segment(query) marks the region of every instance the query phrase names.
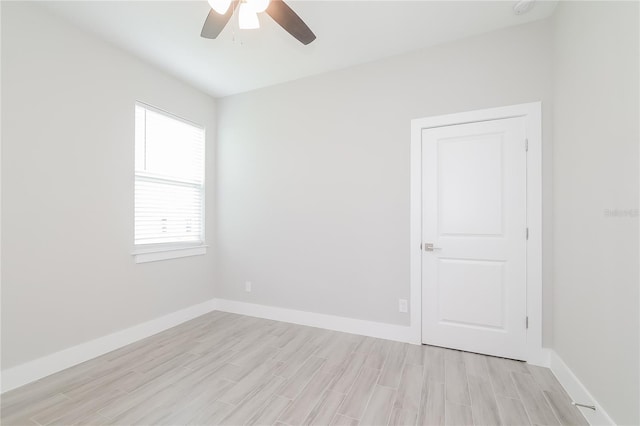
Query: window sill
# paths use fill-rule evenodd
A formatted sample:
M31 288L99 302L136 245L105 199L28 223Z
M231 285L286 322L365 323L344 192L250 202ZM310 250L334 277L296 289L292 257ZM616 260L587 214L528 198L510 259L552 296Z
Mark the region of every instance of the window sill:
M136 263L143 263L166 260L201 255L205 255L208 246L203 244L204 245L191 245L185 246L177 245L169 246L135 247L132 253Z

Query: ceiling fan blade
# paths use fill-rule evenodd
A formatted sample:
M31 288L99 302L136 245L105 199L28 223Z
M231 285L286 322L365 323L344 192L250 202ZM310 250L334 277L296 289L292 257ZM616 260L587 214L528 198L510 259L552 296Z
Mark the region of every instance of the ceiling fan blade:
M211 8L203 26L201 33L201 37L211 39L215 39L219 35L226 25L230 19L233 13L239 2L237 0L232 2L227 11L224 15L220 15Z
M315 35L299 16L285 3L281 0L272 0L265 12L268 14L283 28L299 41L305 45L307 45L316 39Z

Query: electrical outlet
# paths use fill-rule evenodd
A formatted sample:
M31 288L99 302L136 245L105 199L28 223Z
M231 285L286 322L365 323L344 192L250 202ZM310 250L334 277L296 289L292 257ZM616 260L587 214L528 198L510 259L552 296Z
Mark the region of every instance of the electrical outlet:
M245 291L247 292L251 292L252 290L252 283L250 281L246 281L245 284Z
M407 313L408 311L408 303L407 299L399 299L399 312L403 313Z

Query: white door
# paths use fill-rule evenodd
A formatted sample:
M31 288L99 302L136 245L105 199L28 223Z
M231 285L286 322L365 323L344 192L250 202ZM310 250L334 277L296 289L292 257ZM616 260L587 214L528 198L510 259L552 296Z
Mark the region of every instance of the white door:
M526 352L526 136L524 119L520 117L427 129L422 130L422 342L428 344L516 359L524 360Z

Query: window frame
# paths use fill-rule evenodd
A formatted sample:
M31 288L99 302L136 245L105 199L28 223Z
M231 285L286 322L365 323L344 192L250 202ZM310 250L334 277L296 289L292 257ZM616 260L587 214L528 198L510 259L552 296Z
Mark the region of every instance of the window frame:
M133 222L133 246L132 255L137 263L144 263L206 254L208 246L206 242L206 214L205 210L206 198L206 128L202 125L167 111L140 101L134 101L134 144L133 183L134 187L139 178L151 182L167 183L192 187L200 190L201 204L201 218L200 241L193 241L158 243L136 244L135 237L135 223L136 219L135 210L136 201L134 189L133 200L134 209ZM198 184L192 181L176 178L174 179L156 175L148 172L139 172L136 168L136 154L137 150L136 141L136 130L135 111L137 106L164 116L184 123L202 130L203 144L202 184Z

